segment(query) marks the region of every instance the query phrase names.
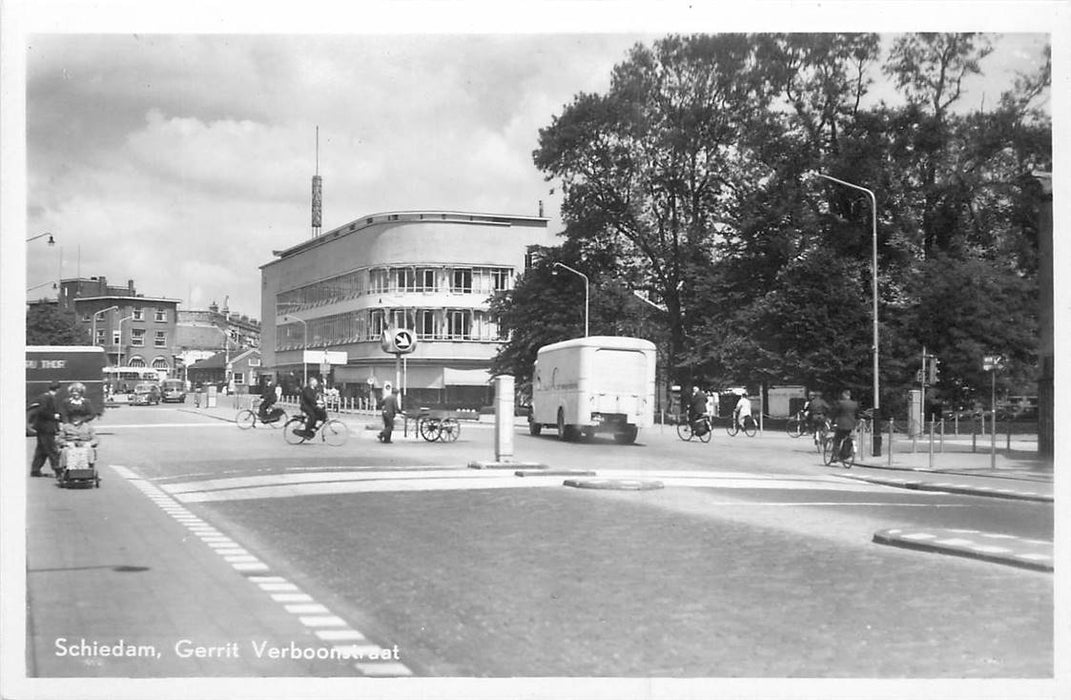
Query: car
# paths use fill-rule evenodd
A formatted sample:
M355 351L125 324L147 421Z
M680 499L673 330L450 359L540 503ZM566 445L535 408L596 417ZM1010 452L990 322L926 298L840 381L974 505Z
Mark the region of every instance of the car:
M161 391L162 391L161 400L164 402L175 402L184 403L186 399L185 381L179 379L167 379L163 381Z
M130 396L130 403L134 405L158 405L161 401L161 392L159 386L153 383L144 382L136 385L133 392Z

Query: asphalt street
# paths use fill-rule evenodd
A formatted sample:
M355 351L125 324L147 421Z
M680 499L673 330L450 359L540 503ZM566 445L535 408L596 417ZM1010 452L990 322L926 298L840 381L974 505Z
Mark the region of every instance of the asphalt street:
M515 459L545 470L471 469L471 461L493 459L492 429L467 422L456 444L429 443L402 435L394 446L374 440L374 417L348 417L353 432L347 445L286 445L279 431L262 427L242 432L227 420L231 411L164 406L113 409L100 423L102 488L69 492L44 479L28 479L28 669L31 676L402 676L525 677L540 676L920 678L1044 678L1053 675L1052 573L994 560L881 544L874 534L892 529L923 538L973 532L999 537L1001 545L1053 542L1052 502L926 491L859 481L863 466L847 472L823 466L813 449L780 433L745 439L718 435L708 444L682 442L667 428L648 430L634 447L599 439L574 445L517 431ZM125 657L63 653L65 643L81 639L106 645L121 639L159 652L151 664ZM648 490L565 487L567 471L594 472L602 479L658 485ZM974 474L956 478L993 483Z

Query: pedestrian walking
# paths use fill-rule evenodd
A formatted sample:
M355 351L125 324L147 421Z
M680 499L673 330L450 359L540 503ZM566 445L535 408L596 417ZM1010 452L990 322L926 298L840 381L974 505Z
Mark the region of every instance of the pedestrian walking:
M395 417L399 412L398 402L392 387L385 387L384 394L381 405L381 414L383 422L383 429L378 436L381 442L386 443L392 443L391 437L393 430Z
M59 381L52 381L47 390L31 406L32 417L31 426L36 434L36 446L31 465L30 476L35 477L44 477L41 469L47 460L54 475L59 473L59 452L56 442L56 435L59 429L61 417L56 395L60 387Z

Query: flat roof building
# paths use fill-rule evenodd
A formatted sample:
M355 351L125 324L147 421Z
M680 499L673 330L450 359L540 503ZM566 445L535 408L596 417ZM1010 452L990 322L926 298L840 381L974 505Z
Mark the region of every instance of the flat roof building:
M408 328L417 339L415 351L405 356L405 385L410 404L476 407L490 401L489 366L503 340L487 306L493 294L511 289L517 276L524 271L528 247L553 245L547 218L445 211L402 211L368 215L275 254L278 258L262 266L261 348L265 373L276 373L284 386L322 371L319 363L304 364L305 349L344 354L345 363L332 366L324 378L345 396L366 397L381 390L384 382L395 383L395 356L380 348L384 332L391 328Z

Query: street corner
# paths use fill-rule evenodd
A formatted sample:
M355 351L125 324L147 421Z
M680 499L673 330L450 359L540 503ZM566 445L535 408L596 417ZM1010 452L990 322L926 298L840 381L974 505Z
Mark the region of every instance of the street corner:
M931 480L852 474L838 474L843 478L879 485L923 491L1028 501L1051 503L1055 500L1052 494L1044 491L1027 487L1003 488L983 483L973 482L967 479L957 480Z
M1019 537L1013 535L966 529L921 528L891 528L876 531L872 540L878 544L976 559L1047 572L1054 571L1053 542Z

